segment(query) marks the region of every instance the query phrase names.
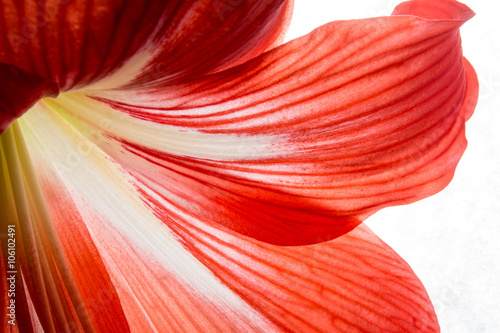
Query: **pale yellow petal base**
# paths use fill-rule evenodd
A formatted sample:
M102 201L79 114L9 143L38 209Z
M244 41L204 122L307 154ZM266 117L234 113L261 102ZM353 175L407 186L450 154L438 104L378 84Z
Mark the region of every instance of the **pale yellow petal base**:
M30 317L34 327L41 323L51 331L56 331L56 325L63 328L65 323L72 322L77 318L79 328L85 332L94 332L73 277L42 193L19 125L16 120L0 137L0 147L1 163L0 176L1 195L0 199L2 208L1 214L2 230L13 224L17 233L18 260L20 268L18 281L25 285L28 303L37 307L35 312L33 308L24 317Z

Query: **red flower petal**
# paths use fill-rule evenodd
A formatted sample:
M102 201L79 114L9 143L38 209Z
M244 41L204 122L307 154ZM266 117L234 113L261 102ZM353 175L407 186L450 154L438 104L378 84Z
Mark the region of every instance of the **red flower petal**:
M35 75L25 72L14 66L4 64L0 62L0 76L1 80L0 93L0 133L2 133L13 121L19 117L37 101L44 96L52 96L57 95L58 91L57 87L49 81Z
M40 170L40 179L42 188L49 207L53 223L56 228L71 269L86 309L90 317L90 321L96 332L128 332L128 322L122 308L121 302L104 264L80 213L63 183L49 170ZM75 318L73 321L68 320L62 329L76 330L79 326L78 322ZM84 310L77 307L76 312Z
M223 284L176 240L162 222L155 218L142 203L134 188L128 181L128 176L100 151L92 148L92 144L84 139L75 129L68 126L62 117L52 110L36 105L36 112L30 112L23 119L22 124L31 158L37 167L35 171L42 181L42 186L50 198L65 194L64 202L70 206L66 213L78 218L64 226L60 225L57 201L46 202L59 225L61 237L72 237L73 227L79 231L87 229L92 239L84 236L83 243L68 250L70 259L78 257L77 253L95 245L99 252L100 260L104 264L120 300L120 308L107 310L125 313L131 331L153 331L166 332L187 330L224 332L231 331L257 331L270 332L273 327L265 318ZM125 332L127 325L107 327L105 331ZM98 308L90 301L86 310L94 315L99 315ZM94 281L88 279L85 284L79 286L83 291L94 285ZM96 292L98 302L101 306L108 300ZM84 251L80 255L87 259L94 256ZM26 280L34 280L34 275L26 273ZM118 305L112 299L108 305L113 308ZM79 271L78 263L71 270ZM83 274L87 276L94 274L90 271ZM41 315L40 306L36 314Z
M56 112L40 107L23 117L23 130L26 134L29 151L37 167L36 172L43 181L43 188L55 194L68 194L64 201L76 207L80 216L75 223L85 223L96 247L118 295L131 330L170 332L177 330L200 331L301 331L347 332L356 329L363 331L439 331L432 306L424 289L409 267L385 244L363 226L333 241L305 247L281 247L259 242L220 227L212 227L197 218L200 212L183 210L175 207L158 192L134 181L107 156L90 144ZM132 183L139 187L151 211L138 202ZM70 233L71 226L64 226L63 236ZM48 167L56 168L57 172L47 173ZM54 216L58 216L55 205L52 210ZM83 237L86 246L90 238ZM84 246L72 250L75 254Z
M237 294L262 313L282 331L305 332L349 332L354 331L413 332L417 331L438 332L439 328L433 307L423 286L406 263L364 225L330 242L310 246L282 247L259 242L220 228L213 228L193 218L186 218L163 208L170 204L158 198L159 194L149 190L145 195L156 213L178 236L189 251Z
M96 128L118 141L122 147L101 140L97 143L120 163L152 188L163 187L165 197L188 210L200 212L208 222L218 223L244 234L270 243L292 245L311 243L337 237L349 231L367 217L383 207L413 202L438 192L448 184L466 145L464 123L471 114L477 100L478 86L474 71L462 55L458 29L473 13L465 6L453 1L439 2L440 11L429 1L418 1L416 5L396 9L396 13L408 15L330 23L304 37L277 48L240 66L185 84L138 92L92 92L101 103L70 95L54 102L54 107L61 108L91 126L86 131ZM425 11L427 7L438 20L409 16ZM111 108L129 114L122 116Z
M14 299L15 307L13 322L21 332L29 332L37 326L48 332L71 331L90 331L122 332L127 329L128 325L114 286L80 214L71 198L70 192L57 177L55 171L47 167L46 161L36 164L37 176L29 159L24 140L17 124L0 138L0 166L1 175L0 184L2 208L2 224L7 232L7 224L12 225L9 237L14 245L14 253L9 253L9 262L14 266L2 271L13 275L16 279L13 293L3 293L9 302ZM6 262L7 244L2 239L2 253ZM46 126L38 129L44 131Z
M0 46L0 76L10 84L0 86L0 98L9 97L8 102L0 104L0 130L4 130L12 117L18 117L39 98L94 83L123 66L127 68L133 67L128 63L140 55L147 69L141 69L125 79L122 75L117 85L121 86L130 82L138 72L143 74L136 82L141 83L160 77L167 77L171 80L188 80L201 74L220 70L245 61L261 53L278 40L291 12L291 4L280 1L255 0L237 1L186 0L168 1L126 1L84 0L40 1L31 0L20 2L3 0L0 4L1 31ZM13 67L23 73L21 82L16 78L20 75L8 73ZM41 87L41 82L52 85L49 91ZM18 101L22 94L29 96L26 100Z
M45 170L39 170L49 206L74 275L85 302L86 310L91 317L93 328L98 332L135 332L156 330L161 332L188 331L211 331L226 332L236 328L240 331L256 330L258 326L251 323L229 323L226 317L232 310L228 309L222 311L205 299L203 293L180 281L176 275L168 271L157 262L154 256L141 250L112 226L113 222L100 215L93 206L87 207L85 197L80 198L76 193L70 194L57 176ZM74 322L68 322L66 327L73 329L79 326ZM91 224L92 238L87 228L86 223ZM99 249L95 249L94 238L99 245Z

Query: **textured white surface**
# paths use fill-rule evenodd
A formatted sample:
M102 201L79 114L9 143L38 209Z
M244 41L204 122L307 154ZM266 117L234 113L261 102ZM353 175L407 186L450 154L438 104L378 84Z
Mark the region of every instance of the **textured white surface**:
M430 198L411 205L385 209L369 219L366 223L408 262L423 282L434 304L443 332L500 332L499 306L500 292L500 153L500 68L500 44L497 37L500 32L500 21L497 17L499 5L489 0L463 0L477 15L461 28L465 55L476 69L480 83L480 99L474 115L467 124L468 148L458 167L454 180L444 191ZM351 1L309 0L296 0L294 16L287 40L302 35L321 24L334 20L388 15L399 1L387 0L355 0Z

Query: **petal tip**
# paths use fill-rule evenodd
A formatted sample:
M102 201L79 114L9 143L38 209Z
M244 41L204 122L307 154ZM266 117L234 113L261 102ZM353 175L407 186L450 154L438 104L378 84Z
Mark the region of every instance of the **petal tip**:
M469 7L464 4L454 0L441 0L437 1L423 0L414 0L412 1L407 1L400 4L394 9L392 15L406 15L417 16L423 19L432 20L448 20L464 22L472 18L475 14Z

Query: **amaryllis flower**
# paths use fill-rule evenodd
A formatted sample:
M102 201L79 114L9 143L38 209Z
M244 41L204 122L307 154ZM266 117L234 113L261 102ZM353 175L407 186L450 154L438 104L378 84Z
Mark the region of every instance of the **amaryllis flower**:
M0 118L2 254L1 264L2 330L8 332L315 332L438 332L437 318L424 288L407 264L361 222L383 207L410 203L441 191L449 182L466 145L464 126L476 104L478 87L473 68L462 56L458 28L474 14L464 5L452 0L416 0L400 4L390 17L335 22L322 26L304 37L280 45L293 10L291 1L242 0L138 1L71 0L25 1L1 0L0 5Z

